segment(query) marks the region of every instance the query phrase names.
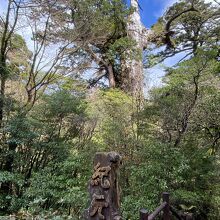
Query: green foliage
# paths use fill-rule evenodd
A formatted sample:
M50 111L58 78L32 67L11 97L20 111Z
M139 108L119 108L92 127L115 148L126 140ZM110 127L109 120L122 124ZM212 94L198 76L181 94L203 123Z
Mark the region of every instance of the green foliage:
M6 170L1 173L0 184L10 184L14 190L7 195L3 194L3 198L1 206L2 211L7 208L8 212L18 211L22 207L28 207L31 195L34 201L46 194L40 195L46 188L50 189L45 196L56 198L51 198L51 203L48 208L52 206L54 208L53 204L58 202L63 198L66 200L62 203L68 208L68 201L72 198L73 194L77 196L77 201L80 197L85 200L85 196L80 196L80 186L81 182L71 182L73 170L79 168L80 162L77 168L74 160L83 161L76 153L73 154L72 163L69 158L70 152L74 152L76 148L73 144L73 140L79 135L81 123L85 115L84 111L86 106L82 96L76 96L64 90L48 95L46 95L41 101L28 115L23 114L22 112L12 116L5 127L5 133L9 147L1 148L1 155L4 159L5 163L0 165ZM64 193L68 181L71 189L64 198ZM40 190L37 187L31 188L31 182L36 186L41 186ZM26 191L30 186L31 193L27 196ZM57 191L63 189L63 193L57 193ZM72 209L79 211L77 206ZM76 172L76 177L81 176ZM68 176L62 176L62 172ZM78 173L85 171L82 169ZM51 186L57 182L53 187ZM81 194L85 193L84 190ZM31 178L33 174L33 180Z
M138 113L131 97L119 90L114 89L98 90L85 98L81 92L70 92L69 87L44 95L38 104L25 116L20 113L12 115L5 129L8 141L17 144L16 151L8 150L3 153L5 159L9 155L13 155L13 172L1 172L0 182L13 184L15 191L1 197L1 209L5 209L9 203L8 212L17 212L23 215L39 216L51 219L58 218L62 219L69 218L80 219L88 201L87 186L92 170L92 161L94 153L98 151L118 151L123 157L124 162L121 169L122 205L122 214L125 219L134 220L138 218L139 209L144 207L152 211L160 204L162 191L169 191L171 195L171 202L179 211L192 213L200 219L218 219L219 213L218 207L219 199L218 182L219 178L217 170L218 166L219 103L218 76L218 63L214 58L214 52L201 52L196 57L184 62L174 69L169 69L165 81L166 85L153 91L150 100L146 100L144 110ZM187 122L187 129L183 130L183 124ZM180 140L176 145L176 139ZM26 161L30 161L28 167Z
M158 136L160 140L167 144L167 149L160 158L164 167L167 162L162 159L167 157L171 151L174 156L172 160L166 159L169 165L166 169L171 171L172 176L166 176L166 172L164 172L166 186L172 194L173 202L178 209L187 212L191 212L200 219L207 219L207 213L212 213L215 208L215 213L213 218L217 219L219 215L215 205L211 202L212 198L218 198L219 194L215 191L215 187L219 180L219 173L215 171L218 166L218 161L219 145L218 141L219 137L218 133L220 128L219 123L218 105L219 90L218 85L219 81L218 70L219 63L215 58L215 51L212 50L208 52L201 51L193 58L182 63L174 69L168 69L167 74L164 81L167 85L153 91L151 103L146 106L145 114L151 133L153 137ZM151 122L157 124L157 126L152 126ZM176 174L172 168L179 172ZM178 158L176 164L174 158ZM162 181L163 177L158 178ZM214 121L211 119L214 115ZM155 154L158 152L154 150Z
M67 209L69 214L73 216L71 217L77 218L82 215L83 211L86 206L88 196L86 190L85 191L90 173L90 167L87 161L87 155L80 155L76 152L72 152L66 160L59 163L52 163L46 168L40 172L34 174L31 180L32 183L27 191L26 191L24 196L29 203L28 206L29 211L35 214L40 214L43 210L48 209L56 209L58 214L65 214Z
M120 183L122 190L122 210L123 218L129 220L138 220L139 209L145 207L151 212L160 204L162 191L168 191L171 195L171 203L178 211L193 213L197 219L220 219L219 154L220 126L220 108L219 73L220 67L218 57L218 28L215 24L206 26L207 21L212 22L216 14L216 9L200 0L194 1L196 10L185 13L173 20L170 28L175 31L178 27L182 30L170 36L176 50L166 48L166 55L174 54L189 45L193 56L172 68L167 69L163 87L152 90L149 99L144 101L144 107L137 106L133 98L119 89L98 89L88 92L79 78L67 77L57 81L39 97L29 111L20 107L19 99L8 93L4 98L4 119L0 127L0 215L15 213L18 218L61 219L81 219L83 211L88 205L89 196L87 192L88 182L91 176L93 155L98 151L117 151L123 156ZM47 14L48 7L53 11L50 22L53 27L59 26L59 31L50 35L52 41L70 41L75 45L69 51L67 61L74 60L70 65L81 67L81 62L90 63L88 48L106 63L114 63L113 68L121 68L120 58L126 58L128 48L132 51L130 59L139 59L140 51L135 50L136 44L128 38L125 32L125 20L130 12L121 0L106 1L89 0L77 1L73 0L64 2L58 0L54 5L51 0L41 8L35 10ZM20 75L24 81L30 76L21 67L29 68L31 55L23 38L15 33L10 44L9 65L2 67L3 72L13 80ZM164 25L181 11L189 8L191 1L185 0L174 4L158 22L153 29L161 39L158 46L163 44ZM75 57L71 54L76 44L79 47ZM34 79L39 80L43 74L39 73ZM66 22L72 23L69 27Z
M74 22L77 28L81 28L80 25L84 25L82 31L91 37L94 38L90 40L94 40L98 41L103 39L104 35L108 38L114 34L116 34L115 31L121 31L119 27L121 25L123 25L124 19L125 16L128 12L125 5L121 0L116 0L110 1L106 0L102 1L90 0L84 0L79 3L78 1L71 1L71 7L78 12L72 14L73 18L73 22Z
M103 150L114 150L126 155L128 152L125 151L126 145L132 145L132 142L134 142L134 134L132 130L133 121L132 120L132 115L133 111L132 106L132 99L127 95L123 92L119 90L107 90L105 91L101 91L97 93L96 99L90 105L89 110L93 117L97 118L97 131L93 138L94 143Z
M135 48L136 44L133 40L128 37L123 37L117 40L109 46L109 48L106 54L107 58L111 61L113 62L117 59L119 59L124 56L124 58L131 59L137 59L135 60L141 59L141 52L139 51ZM129 50L131 51L129 55L131 57L127 57L129 56L125 53Z
M219 6L217 2L215 6L211 3L208 3L203 0L198 0L194 1L188 0L180 0L167 9L163 16L159 18L157 23L153 25L152 30L154 31L151 37L151 41L155 44L157 48L160 48L160 52L155 54L149 53L150 55L155 57L162 61L166 58L173 56L173 55L183 53L183 58L189 58L196 55L197 51L202 48L206 48L208 50L218 48L219 40L219 27L218 22L216 22L219 18Z

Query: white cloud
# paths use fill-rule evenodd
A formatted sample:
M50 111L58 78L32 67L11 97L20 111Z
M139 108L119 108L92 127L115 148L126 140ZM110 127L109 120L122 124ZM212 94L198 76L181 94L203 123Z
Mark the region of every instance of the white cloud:
M7 1L5 0L0 0L0 14L1 16L4 15L7 8Z
M165 71L165 67L171 67L178 63L178 62L187 54L183 52L172 57L168 58L161 64L159 64L151 68L145 69L144 73L145 77L145 86L144 90L146 97L149 95L149 91L156 87L160 87L164 85L163 81L162 80L166 73Z
M156 0L158 3L159 4L161 5L161 10L160 10L155 13L155 17L157 18L163 15L167 8L174 4L174 3L178 1L179 0Z
M177 0L166 0L168 1L163 1L165 2L165 6L166 8L172 5L177 2L179 1Z
M146 98L149 94L149 91L156 87L159 87L163 85L162 80L165 74L165 72L163 68L159 65L157 65L153 67L148 69L144 70L144 74L145 78L144 82L145 84L144 91Z
M213 0L205 0L206 3L215 3L213 4L217 3Z

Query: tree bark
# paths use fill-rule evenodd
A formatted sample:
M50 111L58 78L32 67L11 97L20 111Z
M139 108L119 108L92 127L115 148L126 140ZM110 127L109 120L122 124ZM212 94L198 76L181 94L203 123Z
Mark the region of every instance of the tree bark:
M111 64L109 64L107 69L108 69L107 73L108 71L109 84L110 88L115 88L116 84L115 79L113 68Z
M1 67L0 66L1 76L1 80L0 95L0 129L2 126L4 114L4 107L5 93L5 89L6 79L3 68Z
M125 59L121 60L121 89L130 94L136 98L143 98L144 79L143 62L143 49L146 48L146 47L148 43L148 39L150 35L150 31L145 28L142 24L140 14L138 2L138 0L131 0L131 6L133 10L133 13L129 16L127 26L127 36L137 44L132 48L125 52Z

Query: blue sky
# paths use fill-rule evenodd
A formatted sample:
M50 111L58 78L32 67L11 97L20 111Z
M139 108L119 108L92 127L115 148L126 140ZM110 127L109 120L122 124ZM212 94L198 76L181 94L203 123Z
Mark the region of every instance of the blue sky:
M161 13L164 9L164 5L160 2L157 0L140 0L139 3L141 7L140 11L141 13L142 21L146 27L150 27L156 22L158 18L161 14Z
M167 8L168 7L174 3L178 1L176 0L139 0L139 4L141 7L141 11L140 9L142 21L145 26L149 28L155 23L156 23L157 19L164 13ZM128 3L129 5L130 1L130 0L126 0Z
M150 28L155 22L156 24L157 19L165 12L167 8L179 0L139 0L139 5L141 6L142 10L140 11L143 24L147 27ZM214 3L214 0L205 0L206 3L210 2ZM130 1L131 0L126 0L129 5Z

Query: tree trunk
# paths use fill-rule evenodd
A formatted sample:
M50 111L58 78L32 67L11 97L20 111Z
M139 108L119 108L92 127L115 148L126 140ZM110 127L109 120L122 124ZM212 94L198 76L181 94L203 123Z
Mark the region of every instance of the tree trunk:
M109 81L109 84L110 88L115 88L116 84L115 79L113 68L111 64L109 64L107 69Z
M5 88L6 80L4 67L5 66L1 65L0 70L1 81L0 94L0 127L1 129L4 115L3 109L4 109L5 90Z
M8 147L9 145L9 150L5 159L5 164L3 170L4 171L6 171L12 173L13 169L14 159L14 154L17 147L17 144L14 142L9 142ZM12 195L12 193L13 183L10 181L6 181L1 184L0 190L0 194L5 195L3 196L8 196ZM1 211L5 212L9 212L10 202L11 204L11 199L8 199L6 203L7 203L7 205L6 207L0 208Z
M142 97L143 95L143 84L144 86L143 79L143 66L142 62L143 42L142 37L143 27L141 21L138 4L138 0L131 0L131 6L134 10L134 11L130 16L128 19L127 30L127 34L136 44L135 49L133 50L129 49L126 53L126 60L122 60L121 86L123 90L129 93L135 97Z

